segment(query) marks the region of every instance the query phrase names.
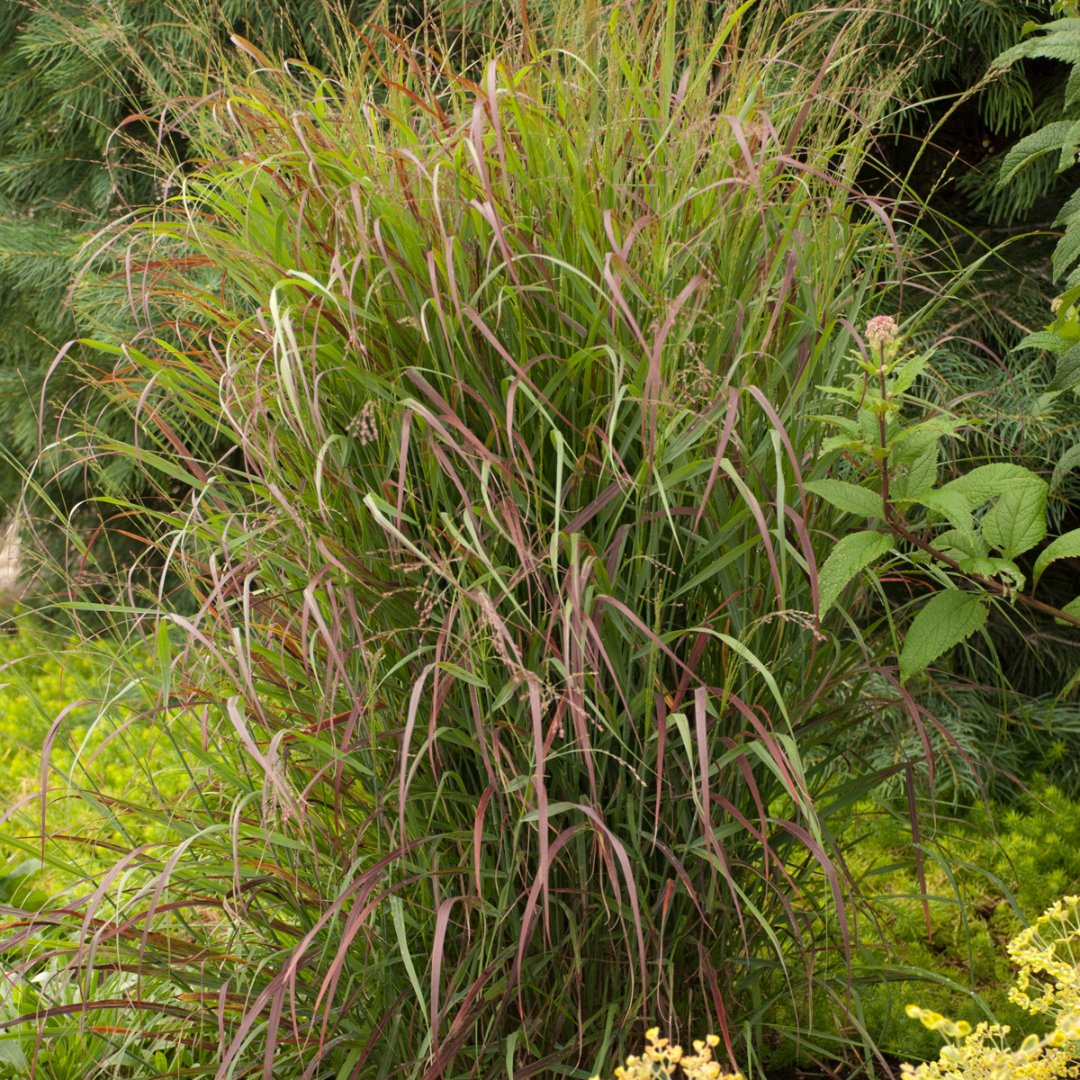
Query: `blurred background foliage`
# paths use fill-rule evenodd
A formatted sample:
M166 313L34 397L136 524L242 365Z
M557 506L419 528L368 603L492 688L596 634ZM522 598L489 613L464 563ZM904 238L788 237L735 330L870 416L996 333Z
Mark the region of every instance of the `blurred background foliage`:
M117 646L107 640L77 642L57 635L16 609L17 629L0 635L0 805L5 815L4 835L21 835L32 848L34 835L78 832L94 821L103 830L98 834L110 844L131 839L130 831L117 815L108 829L108 818L89 813L75 791L120 800L140 800L148 787L164 799L175 796L187 783L163 726L156 728L140 715L138 672L148 666L146 658L136 658L126 667L123 680L117 681ZM47 816L42 830L40 791L44 766L47 786L56 795L47 802ZM15 853L0 837L0 852L10 859ZM155 765L152 771L139 768L152 757Z
M32 481L30 514L41 527L30 532L27 556L47 547L54 562L95 567L103 579L142 549L115 520L102 529L111 514L93 498L136 493L152 507L169 480L114 456L91 477L75 463L86 447L83 431L88 422L109 438L130 438L131 419L88 388L103 373L95 359L70 341L86 330L76 323L70 297L96 231L159 199L166 179L152 153L159 140L180 154L165 106L197 100L212 55L235 31L289 56L324 56L334 39L333 21L321 0L226 0L209 20L190 20L181 5L159 0L12 2L0 9L0 517L8 518L18 503L28 471ZM131 312L112 311L112 340L128 340L135 335ZM81 540L70 546L55 523L66 519L77 525ZM125 273L124 251L118 251L110 272ZM39 584L47 593L58 579L47 573Z

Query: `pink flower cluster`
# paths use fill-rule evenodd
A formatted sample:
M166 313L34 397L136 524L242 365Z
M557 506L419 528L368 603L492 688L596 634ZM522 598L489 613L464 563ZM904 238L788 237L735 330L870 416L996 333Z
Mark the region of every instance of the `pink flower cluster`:
M876 348L892 344L899 336L899 327L895 319L890 316L882 315L873 318L868 322L866 330L866 339L871 348Z

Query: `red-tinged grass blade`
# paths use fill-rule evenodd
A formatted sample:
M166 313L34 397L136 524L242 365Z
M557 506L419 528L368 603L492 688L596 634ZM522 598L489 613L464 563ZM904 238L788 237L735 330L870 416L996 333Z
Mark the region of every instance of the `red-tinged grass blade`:
M921 894L921 901L928 942L932 941L932 929L926 880L925 867L919 816L915 802L915 784L912 767L908 765L905 770L905 785L909 818L912 830L912 844L916 865L916 872Z
M731 437L739 406L739 398L738 391L733 387L729 387L727 391L728 401L728 408L721 433L713 457L713 461L706 486L698 509L695 518L694 526L696 530L708 504L712 489L717 479L728 443Z
M729 1027L727 1013L717 979L716 971L707 952L703 948L699 954L703 978L712 1000L715 1017L719 1025L732 1070L736 1072L740 1070L732 1043Z
M553 855L549 850L549 824L547 787L545 773L545 753L543 724L541 712L539 683L535 676L526 676L533 736L533 749L535 764L534 796L536 800L539 856L538 874L543 900L545 935L550 941L550 914L549 869Z
M720 467L737 487L746 505L752 514L757 525L759 534L767 556L776 598L778 602L782 600L784 590L782 584L770 533L761 507L756 497L739 475L729 460L721 459Z
M191 791L182 808L153 819L173 847L151 863L116 853L142 899L116 919L123 962L189 994L194 1024L215 1000L220 1054L195 1074L463 1077L511 1071L566 1077L601 1052L639 1050L633 1025L685 1015L704 991L733 1063L752 1000L787 1000L803 1024L802 998L817 986L841 1001L846 971L813 968L807 911L823 912L849 955L867 931L855 923L841 830L823 827L852 725L876 722L864 702L889 645L879 623L848 623L818 648L816 567L814 546L841 521L826 508L809 521L802 481L819 473L820 425L803 414L811 388L844 376L849 337L839 327L870 313L890 234L850 190L887 92L863 79L850 54L764 3L762 17L733 40L734 14L712 42L657 7L647 34L626 11L613 11L602 41L563 11L558 51L521 58L509 47L464 73L449 70L450 43L367 31L355 61L375 83L280 70L230 70L222 109L192 111L184 131L201 158L183 171L183 193L130 249L127 278L147 333L109 386L129 395L140 433L125 460L166 462L189 488L157 521L147 549L166 552L196 614L172 612L162 578L158 606L130 626L165 618L187 643L157 678L158 707L190 764ZM87 942L99 930L121 871L98 867L73 921ZM181 294L201 314L178 324L167 365L149 345ZM182 937L240 958L217 972L166 946ZM177 905L203 895L231 920L219 930ZM176 252L165 277L136 298L139 273ZM233 449L223 455L198 426L219 417ZM779 61L790 94L763 94ZM196 277L210 267L223 278L216 296ZM591 40L597 66L579 64Z
M37 1022L58 1016L82 1014L92 1011L111 1009L126 1010L131 1009L186 1019L190 1015L186 1010L151 1001L145 1001L131 998L92 1001L52 1007L41 1011L0 1022L0 1030L4 1030L24 1024Z
M532 938L538 914L538 899L545 880L538 874L531 884L525 900L525 913L512 972L514 985L516 986L518 1008L520 1017L525 1017L522 981L525 952ZM567 842L580 832L588 827L584 824L578 824L561 831L548 847L547 853L549 866Z

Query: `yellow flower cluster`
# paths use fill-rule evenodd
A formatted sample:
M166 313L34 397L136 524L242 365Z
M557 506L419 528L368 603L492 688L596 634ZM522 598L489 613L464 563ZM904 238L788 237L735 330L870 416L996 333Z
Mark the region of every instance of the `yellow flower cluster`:
M741 1073L727 1074L722 1072L720 1064L713 1060L712 1051L719 1043L719 1038L711 1034L704 1039L693 1041L694 1054L686 1053L681 1046L671 1044L669 1039L659 1037L659 1029L654 1027L646 1032L646 1047L641 1057L631 1056L627 1058L624 1065L615 1069L615 1077L619 1080L651 1080L674 1076L678 1068L681 1080L743 1080ZM591 1080L601 1080L598 1076Z
M902 1075L909 1080L1053 1080L1080 1076L1074 1053L1068 1049L1058 1049L1066 1041L1056 1032L1044 1040L1030 1034L1016 1051L1011 1048L1008 1039L1010 1028L1006 1025L980 1023L973 1029L965 1022L954 1023L939 1014L910 1005L907 1010L908 1015L950 1039L942 1049L938 1060L914 1067L907 1062L901 1065Z
M1055 1015L1080 1012L1080 988L1077 984L1077 951L1080 946L1080 917L1077 910L1080 896L1069 896L1058 902L1011 942L1007 948L1010 957L1019 968L1015 986L1009 990L1009 998L1032 1014L1048 1013ZM1028 992L1032 989L1037 991L1034 996Z
M1018 968L1015 986L1010 989L1009 998L1033 1015L1048 1014L1055 1019L1055 1030L1043 1039L1031 1033L1016 1050L1009 1045L1010 1027L980 1023L974 1030L965 1022L956 1023L935 1012L911 1004L906 1013L947 1038L937 1061L914 1067L906 1063L901 1066L905 1080L1053 1080L1080 1077L1080 988L1077 977L1080 964L1080 897L1070 896L1057 903L1007 945L1009 955Z

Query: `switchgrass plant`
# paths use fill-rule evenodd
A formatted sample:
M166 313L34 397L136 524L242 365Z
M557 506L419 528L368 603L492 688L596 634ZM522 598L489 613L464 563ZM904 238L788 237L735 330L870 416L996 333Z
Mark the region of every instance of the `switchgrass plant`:
M172 477L174 506L116 508L155 522L146 550L188 587L193 610L135 582L107 615L154 660L157 702L191 777L185 798L148 814L169 840L129 847L60 909L26 920L6 943L21 948L45 925L67 924L67 944L22 959L21 978L47 962L80 986L100 967L132 974L126 1018L95 1022L95 992L81 996L75 1030L123 1028L123 1045L84 1054L84 1075L153 1075L155 1039L186 1046L183 1075L305 1077L591 1076L634 1050L639 1021L678 1034L715 1029L726 1065L755 1068L769 1048L774 1003L792 1003L795 1029L817 1055L874 1050L858 1020L856 973L880 974L852 919L862 901L844 863L844 811L902 764L861 772L845 761L852 729L882 725L901 701L917 725L933 723L900 688L875 594L858 591L820 620L818 568L848 520L803 486L820 473L816 391L848 373L865 319L891 304L903 253L886 211L855 184L878 122L894 107L889 84L865 77L857 8L810 68L798 62L820 21L765 2L752 25L733 4L708 35L702 6L677 27L674 1L637 15L625 6L572 9L542 52L521 20L482 66L455 72L438 40L365 32L334 74L275 62L244 41L223 84L184 119L197 158L134 236L121 286L147 322L136 341L99 347L117 364L105 386L138 420L138 444L97 443L92 468L116 455ZM815 1040L810 990L851 1019L846 1037ZM61 1016L55 1008L5 1022L30 1031ZM153 318L158 303L172 314L171 345ZM826 926L842 944L822 951Z

